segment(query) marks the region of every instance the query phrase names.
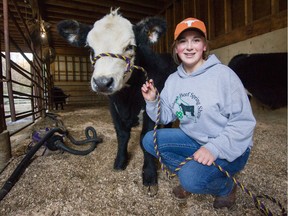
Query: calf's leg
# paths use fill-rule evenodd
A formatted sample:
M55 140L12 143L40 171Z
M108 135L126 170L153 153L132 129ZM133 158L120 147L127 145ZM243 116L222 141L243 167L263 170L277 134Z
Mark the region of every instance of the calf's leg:
M114 169L119 170L125 170L128 164L129 159L127 150L128 144L128 142L130 138L130 131L129 129L123 130L116 128L117 137L118 143L117 155L114 162Z
M153 130L154 126L155 123L150 119L146 112L143 112L143 127L141 132L140 141L141 147L143 151L144 157L144 162L142 171L143 187L144 192L150 196L154 196L156 195L158 191L157 170L157 159L149 153L143 148L143 145L142 140L144 136L148 131Z
M131 126L128 125L123 122L112 100L110 103L110 112L112 116L113 121L115 130L117 135L118 146L117 149L117 154L114 163L114 169L119 170L125 170L128 164L128 153L127 149L129 140L130 138Z

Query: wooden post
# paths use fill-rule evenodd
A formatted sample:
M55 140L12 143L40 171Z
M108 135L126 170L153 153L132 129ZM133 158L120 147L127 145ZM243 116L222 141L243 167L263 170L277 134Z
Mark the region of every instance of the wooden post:
M3 85L2 81L3 79L2 62L2 58L0 58L0 84L0 101L1 105L0 110L0 119L1 123L0 130L0 171L4 168L11 157L11 148L9 132L7 129L5 118L4 104L3 93ZM7 0L4 0L3 3L3 10L5 15L4 17L4 21L6 17L7 19L8 4ZM6 11L6 12L4 11L5 9ZM8 61L7 58L6 61ZM5 46L6 48L6 43Z
M0 134L5 130L7 129L5 117L4 103L4 99L3 95L4 93L3 86L3 82L5 81L3 77L3 73L2 60L2 56L0 56ZM0 42L1 40L1 33L0 35ZM0 51L1 49L1 42L0 44Z
M1 133L0 134L0 171L4 168L11 157L11 149L10 138L9 131L6 130Z

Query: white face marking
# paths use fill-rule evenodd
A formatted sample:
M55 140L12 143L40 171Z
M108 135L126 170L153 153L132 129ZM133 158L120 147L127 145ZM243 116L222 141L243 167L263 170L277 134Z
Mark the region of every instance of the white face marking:
M77 36L75 35L71 35L68 39L69 42L72 43L74 42Z
M154 43L158 41L158 34L154 32L149 35L149 40L150 38L151 43Z
M95 22L94 26L87 36L87 42L89 46L93 49L94 53L94 57L102 53L110 53L123 55L128 57L132 57L131 61L131 65L134 65L134 57L135 55L134 50L125 51L128 46L136 44L135 39L134 33L132 28L132 24L126 19L119 15L114 13L113 15L109 14L104 17L100 20ZM124 80L123 78L126 71L126 63L124 60L110 57L102 57L95 62L93 74L91 80L91 86L93 91L100 92L106 94L111 94L117 91L123 87L127 81L129 77L128 73ZM108 80L113 80L113 84L112 82L107 89L103 88L99 88L95 85L95 81L103 78L104 76Z
M152 31L149 35L149 39L151 43L156 43L157 42L159 38L159 35L158 31L160 31L159 28L155 27L153 33Z

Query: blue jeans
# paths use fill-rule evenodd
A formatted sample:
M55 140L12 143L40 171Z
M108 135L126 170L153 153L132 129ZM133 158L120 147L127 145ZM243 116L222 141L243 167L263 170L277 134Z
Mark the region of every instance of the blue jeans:
M217 196L224 196L229 194L233 188L234 184L233 180L229 178L214 165L208 166L204 165L193 160L191 160L184 165L176 174L177 174L181 185L186 191L197 194L209 194ZM188 157L193 155L201 146L197 142L187 135L179 128L164 128L157 130L157 138L158 150L165 166L173 172L178 166L182 162ZM222 159L216 159L215 163L219 165L233 176L238 172L243 169L248 159L250 152L249 147L243 154L232 162ZM156 157L157 157L154 147L153 136L153 131L149 131L144 137L142 142L145 150Z

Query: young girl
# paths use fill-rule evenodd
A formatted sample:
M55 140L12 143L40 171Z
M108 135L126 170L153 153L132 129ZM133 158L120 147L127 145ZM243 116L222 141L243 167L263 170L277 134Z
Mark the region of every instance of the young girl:
M211 165L214 161L233 176L243 169L248 159L253 142L253 134L256 122L245 90L240 80L232 70L220 62L215 55L206 56L208 49L206 29L204 22L194 18L187 18L177 25L174 33L173 54L174 59L179 65L176 72L169 76L160 95L161 111L160 122L166 124L179 118L180 124L179 128L161 129L157 130L158 149L162 158L163 163L173 172L186 158L192 155L194 159L186 163L177 173L180 183L172 192L177 199L184 200L192 193L214 195L215 199L213 204L215 208L231 207L235 204L237 185L216 167ZM146 103L146 111L152 120L156 122L157 114L157 96L152 79L142 85L142 93ZM153 140L153 130L144 135L143 142L144 148L150 153L156 157Z

